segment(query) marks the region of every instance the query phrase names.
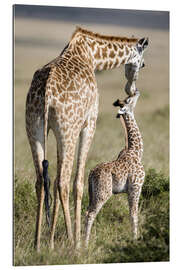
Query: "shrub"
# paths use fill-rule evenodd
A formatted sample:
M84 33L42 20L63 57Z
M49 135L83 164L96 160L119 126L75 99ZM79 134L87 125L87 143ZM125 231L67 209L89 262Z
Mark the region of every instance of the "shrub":
M149 169L146 173L145 181L142 189L142 193L141 194L143 198L148 199L152 196L156 196L162 192L169 191L169 177L164 176L162 173L157 173L155 169Z
M148 169L144 185L141 198L143 203L141 209L139 216L140 218L139 222L139 226L140 234L138 240L134 242L133 240L127 239L125 243L121 242L113 244L107 244L105 248L109 250L109 254L104 258L104 263L134 262L150 262L165 261L169 261L169 191L169 178L160 173L158 173L153 169Z

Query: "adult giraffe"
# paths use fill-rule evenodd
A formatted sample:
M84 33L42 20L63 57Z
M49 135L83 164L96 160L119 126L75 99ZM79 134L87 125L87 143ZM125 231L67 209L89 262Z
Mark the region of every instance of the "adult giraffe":
M68 44L59 56L48 64L35 72L27 97L26 104L26 128L37 176L36 189L38 203L36 224L35 245L39 252L40 246L40 239L44 197L45 197L46 216L49 223L49 209L47 186L48 188L47 166L48 168L47 155L47 134L51 128L57 140L57 176L54 185L54 206L51 227L51 248L54 248L54 235L59 206L59 197L62 204L68 238L73 241L73 238L69 208L69 186L74 158L75 146L79 137L79 146L76 175L73 188L75 207L75 241L76 245L80 242L81 222L81 204L83 193L85 164L90 145L95 131L97 115L98 115L98 91L95 76L95 70L112 69L124 64L127 69L130 64L133 76L128 82L125 89L127 93L134 93L134 82L137 78L139 70L144 64L143 53L148 44L148 39L144 38L139 40L135 38L131 38L106 36L94 33L81 28L77 28Z

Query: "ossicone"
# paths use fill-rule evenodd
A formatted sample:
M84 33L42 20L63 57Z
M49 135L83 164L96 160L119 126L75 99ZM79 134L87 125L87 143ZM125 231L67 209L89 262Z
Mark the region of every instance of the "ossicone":
M143 37L145 38L140 39L137 44L137 46L143 50L145 50L147 47L149 43L149 40L147 36L147 38Z

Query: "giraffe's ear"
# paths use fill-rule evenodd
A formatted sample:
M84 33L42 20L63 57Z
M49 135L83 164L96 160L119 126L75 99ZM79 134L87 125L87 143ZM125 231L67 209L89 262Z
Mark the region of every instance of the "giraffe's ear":
M118 99L113 103L113 107L114 105L115 107L119 106L119 102L120 104L119 99Z
M118 99L119 100L116 100L113 104L113 106L117 107L118 106L122 108L123 106L124 108L124 102Z
M143 38L139 40L137 44L138 48L142 48L141 49L143 52L147 47L149 42L148 38Z

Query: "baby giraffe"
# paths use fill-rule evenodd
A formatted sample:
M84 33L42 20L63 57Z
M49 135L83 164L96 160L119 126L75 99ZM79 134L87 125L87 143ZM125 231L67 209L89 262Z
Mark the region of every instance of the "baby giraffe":
M116 118L120 118L126 130L126 147L120 153L117 160L97 165L90 173L88 181L89 183L89 204L85 226L85 244L87 247L89 239L92 225L96 216L102 207L112 195L124 192L128 194L129 209L133 235L134 235L134 239L137 239L138 221L138 204L141 191L144 180L145 174L143 166L141 162L143 151L143 144L142 137L134 117L134 109L137 101L140 94L138 90L136 90L133 96L128 97L123 101L118 100L112 105L120 107Z

